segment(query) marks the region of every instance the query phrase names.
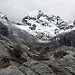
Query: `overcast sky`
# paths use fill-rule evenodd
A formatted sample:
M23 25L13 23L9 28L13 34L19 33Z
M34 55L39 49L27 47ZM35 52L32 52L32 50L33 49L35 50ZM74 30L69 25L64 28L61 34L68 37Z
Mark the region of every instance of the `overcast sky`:
M71 20L75 19L75 0L0 0L0 12L1 12L7 15L10 20L15 21L21 21L21 20L25 15L31 11L36 10L34 9L41 10L43 12L48 13L50 15L57 15L61 17L63 19L67 20Z

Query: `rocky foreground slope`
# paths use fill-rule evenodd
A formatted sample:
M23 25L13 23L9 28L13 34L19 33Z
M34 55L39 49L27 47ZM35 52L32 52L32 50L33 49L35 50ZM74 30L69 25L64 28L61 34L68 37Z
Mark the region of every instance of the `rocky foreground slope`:
M14 45L14 43L12 42L7 38L3 36L1 36L0 43L0 75L75 75L75 48L71 47L67 47L67 46L60 47L53 51L51 51L48 47L44 49L40 48L38 48L38 52L36 48L35 52L36 51L34 54L34 50L30 50L30 48L26 46L27 45L21 43L20 48L18 45Z
M31 21L32 20L36 21L33 17L33 20L32 18L28 16L23 19L25 24L21 24L12 22L8 20L8 18L4 15L0 13L0 75L75 75L75 47L74 49L75 42L75 38L74 40L75 35L75 31L73 31L69 33L61 34L63 35L59 34L58 38L56 35L56 37L52 36L54 38L50 38L50 40L44 39L46 40L45 45L42 43L42 46L40 43L36 43L35 46L32 42L34 41L38 42L39 41L35 36L30 33L29 35L29 32L27 30L22 28L23 27L29 28L29 30L35 33L36 32L40 36L39 32L37 28L38 28L37 24L32 27L32 24L28 26L28 24L26 24L25 20L29 21L29 17ZM51 22L55 22L56 18L54 21L49 22L50 20L48 22L52 24L54 25L52 26L57 25ZM42 14L43 16L40 17L46 16L44 17L46 18L50 18L46 15ZM57 28L61 31L63 31L64 30L59 27ZM43 40L43 39L39 38L39 39L43 42ZM51 40L51 41L49 44L47 41L49 41ZM39 17L38 16L38 21L40 21L39 19ZM74 27L74 25L71 25L73 26L72 31ZM48 27L50 28L51 26L49 25ZM71 26L69 29L71 30ZM42 22L39 22L39 23L40 24ZM52 20L53 19L55 18L50 19ZM57 34L58 33L54 34L57 35ZM31 41L32 44L30 44ZM36 26L35 28L33 27ZM45 33L44 30L43 32ZM46 41L47 42L47 43L46 45ZM52 32L54 32L53 30ZM64 28L65 30L65 27Z

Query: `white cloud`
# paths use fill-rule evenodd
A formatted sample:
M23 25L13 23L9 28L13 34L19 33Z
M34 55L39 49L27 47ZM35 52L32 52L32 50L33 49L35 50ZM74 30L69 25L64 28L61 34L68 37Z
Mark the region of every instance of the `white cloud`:
M41 10L44 12L49 14L49 15L53 14L54 15L58 15L64 19L69 19L67 20L74 19L75 15L75 11L74 8L75 4L75 0L0 0L0 11L7 15L10 19L15 21L19 21L29 12L36 9Z

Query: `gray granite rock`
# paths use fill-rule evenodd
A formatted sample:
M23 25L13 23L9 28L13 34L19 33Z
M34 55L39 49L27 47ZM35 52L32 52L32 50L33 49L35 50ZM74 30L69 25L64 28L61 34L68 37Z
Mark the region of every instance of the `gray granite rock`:
M45 62L34 61L30 61L32 62L25 63L19 68L28 75L54 75L53 71L47 66Z
M0 70L0 75L25 75L25 74L21 72L18 68L14 66L9 66L11 67L8 67L5 69Z

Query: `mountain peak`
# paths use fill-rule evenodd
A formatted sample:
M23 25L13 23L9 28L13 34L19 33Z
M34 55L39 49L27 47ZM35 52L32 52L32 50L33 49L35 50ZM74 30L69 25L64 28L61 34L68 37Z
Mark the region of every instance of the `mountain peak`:
M4 14L0 12L0 17L4 17L5 15Z
M8 20L6 15L0 12L0 17L1 19L5 19Z
M6 19L7 19L6 15L2 15L2 12L0 15L0 21L1 19L2 23L4 23L4 24L9 26L11 23L12 27L15 27L19 29L24 32L24 36L27 36L26 40L27 38L30 42L30 40L34 41L34 40L41 43L41 42L45 43L50 42L50 38L51 39L54 37L59 35L60 34L65 33L70 31L75 30L75 25L71 24L73 25L70 25L59 17L60 16L53 16L55 15L49 16L46 14L45 14L39 10L40 11L36 10L31 12L26 16L24 17L22 21L23 23L24 24L19 24L18 22L18 24L11 22L7 21ZM18 35L17 34L15 34L19 32L15 32L14 35Z
M67 23L58 16L53 16L55 15L50 16L46 14L45 15L42 11L41 13L41 10L34 10L36 11L31 11L28 15L27 13L27 17L26 15L22 20L22 22L29 25L30 26L36 23L44 26L50 26L54 24L58 26L64 24L66 25Z
M42 13L41 10L36 10L32 11L26 15L30 16L28 17L36 17L37 19L37 15Z
M50 16L44 13L39 10L34 10L36 11L31 11L28 15L23 18L22 21L24 24L23 28L20 28L24 30L25 30L35 37L40 41L41 39L41 42L45 41L45 42L50 40L52 38L59 35L59 34L68 32L72 30L74 30L75 26L72 24L68 24L67 22L60 18L60 16L53 16L55 15Z

